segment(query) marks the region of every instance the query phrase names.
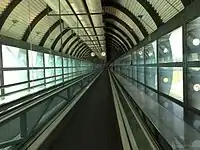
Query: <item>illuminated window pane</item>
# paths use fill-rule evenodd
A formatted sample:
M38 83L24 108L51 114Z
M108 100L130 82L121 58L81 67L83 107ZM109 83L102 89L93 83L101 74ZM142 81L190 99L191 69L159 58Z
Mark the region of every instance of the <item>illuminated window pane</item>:
M152 88L157 89L157 67L148 67L144 68L146 69L145 75L146 81L146 85Z
M54 69L45 69L45 76L48 77L54 76Z
M155 64L157 61L157 45L156 41L155 41L151 43L146 46L145 47L145 63L148 64Z
M200 95L200 67L190 67L192 68L188 68L188 91L187 89L188 93L188 101L189 105L194 107L198 109L200 109L200 99L199 101Z
M32 67L43 67L43 53L38 52L29 50L28 52L29 60L29 66Z
M180 67L163 67L159 68L159 84L160 92L162 92L177 99L181 101L183 101L183 69Z
M55 66L58 67L62 67L62 57L58 56L55 56Z
M179 62L181 62L183 61L183 52L182 31L182 27L179 28L166 35L162 37L158 40L158 49L159 63Z
M50 54L44 54L45 60L45 67L54 67L54 56Z
M41 80L30 82L30 86L32 87L37 85L44 84L44 79Z
M56 75L61 75L62 73L62 68L57 68L56 71Z
M137 66L133 66L133 71L132 69L133 73L132 72L133 75L133 79L137 80Z
M16 83L23 82L28 80L27 75L27 71L25 70L21 70L17 71L6 71L2 72L4 73L4 84L7 85Z
M12 92L18 91L19 90L28 88L28 83L24 83L26 84L21 84L9 87L5 88L5 92L6 94Z
M50 78L46 79L46 83L50 82L55 81L55 77Z
M188 55L188 60L191 61L199 61L200 59L200 29L199 31L200 25L200 17L191 22L187 24L187 39Z
M64 74L68 73L68 68L64 68Z
M64 57L63 58L63 67L67 67L68 65L68 59Z
M26 53L26 50L20 48L14 47L3 45L2 46L2 51L3 63L3 67L27 67L27 60L26 55L27 57Z
M30 80L34 80L44 78L44 70L42 69L32 69L34 70L30 70Z

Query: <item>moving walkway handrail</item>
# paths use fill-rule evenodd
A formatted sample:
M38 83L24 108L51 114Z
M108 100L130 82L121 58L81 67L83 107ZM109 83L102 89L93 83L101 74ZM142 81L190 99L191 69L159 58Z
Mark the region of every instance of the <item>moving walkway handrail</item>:
M4 124L13 118L19 115L25 111L26 111L43 102L49 98L50 97L60 92L65 90L71 86L72 86L82 80L89 77L95 73L96 72L93 72L84 77L75 81L74 82L69 84L64 87L59 88L52 92L47 95L47 93L45 93L45 97L43 93L42 96L38 96L33 98L32 99L20 104L20 105L17 106L8 110L6 110L0 118L0 125Z

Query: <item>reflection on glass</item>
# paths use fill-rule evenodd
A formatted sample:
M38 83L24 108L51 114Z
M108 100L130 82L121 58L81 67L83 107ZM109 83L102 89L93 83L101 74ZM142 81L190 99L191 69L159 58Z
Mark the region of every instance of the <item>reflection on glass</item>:
M157 89L157 67L148 67L144 68L146 69L145 75L146 74L145 76L146 80L146 85L152 88Z
M62 57L60 56L55 56L55 66L58 67L62 67Z
M200 25L200 17L191 22L187 24L187 40L188 56L188 61L199 61L200 59L200 29L199 31Z
M50 78L46 79L45 78L46 83L53 81L55 81L55 77Z
M64 68L64 74L68 73L68 68Z
M34 80L44 78L44 70L42 69L32 69L34 70L30 70L30 80Z
M48 77L54 76L54 69L45 69L45 76Z
M137 64L137 52L133 52L132 55L132 64L135 65Z
M200 99L200 67L192 67L188 68L188 91L187 89L188 93L188 101L189 105L194 107L198 109L200 109L200 102L199 97Z
M183 101L183 69L180 67L162 67L158 69L160 70L159 71L160 77L159 76L160 82L159 88L160 92L162 92L177 99L181 101Z
M144 64L144 48L142 48L138 50L137 53L137 60L138 64Z
M45 60L45 67L54 67L54 55L48 54L44 54Z
M43 67L43 53L38 52L29 50L28 52L29 60L29 66L32 67Z
M133 66L133 70L131 71L133 71L132 76L133 74L133 79L137 80L137 66Z
M2 46L2 51L3 63L3 67L27 67L26 51L26 50L20 48L14 47L3 45Z
M183 119L183 107L182 107L179 105L164 97L160 96L159 99L159 103L164 107L174 114L176 116L180 118L181 119Z
M150 96L153 100L157 101L157 93L148 88L146 88L146 94Z
M137 73L138 77L138 81L142 83L144 83L144 67L143 66L139 66L138 69L138 75Z
M157 45L156 41L155 41L151 43L146 46L145 47L145 63L148 64L155 64L157 61Z
M159 62L161 63L178 62L182 62L183 60L183 53L182 55L183 50L182 33L182 27L179 28L166 35L161 37L158 41L158 50Z
M27 70L20 70L18 71L6 71L2 72L4 73L4 84L6 85L22 82L27 81L28 77L27 79Z

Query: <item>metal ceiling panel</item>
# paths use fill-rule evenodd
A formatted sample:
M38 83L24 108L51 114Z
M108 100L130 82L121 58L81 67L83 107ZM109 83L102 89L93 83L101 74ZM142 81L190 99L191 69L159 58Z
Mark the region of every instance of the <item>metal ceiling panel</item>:
M10 3L10 0L0 0L0 16L5 9Z
M163 22L167 22L169 20L177 14L182 10L184 9L184 7L181 1L182 0L147 0L157 11L161 17L161 20L162 18Z
M129 10L129 11L137 17L146 29L147 30L149 34L156 30L157 29L157 25L156 24L150 15L144 7L136 0L117 0L117 4L118 3ZM137 16L141 15L143 16L142 19L141 19ZM155 0L149 0L152 1L157 1ZM161 0L157 0L159 1Z
M30 42L32 42L34 44L39 45L40 42L42 38L48 30L58 19L58 17L52 16L46 16L38 22L32 31L27 41Z
M36 16L46 8L46 6L44 2L40 0L29 0L31 1L24 0L15 7L15 8L11 13L8 18L5 22L2 28L1 33L3 35L17 39L21 39L23 36L29 24L33 21Z

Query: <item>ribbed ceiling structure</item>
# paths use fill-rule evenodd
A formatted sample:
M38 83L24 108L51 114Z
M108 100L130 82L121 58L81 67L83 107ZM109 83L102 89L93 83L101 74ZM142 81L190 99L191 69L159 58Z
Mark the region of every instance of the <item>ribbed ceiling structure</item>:
M0 0L0 34L9 37L47 48L64 54L82 58L90 57L91 52L93 52L101 59L106 59L100 54L105 51L109 57L116 55L120 55L126 52L136 45L142 40L161 26L181 11L193 1L191 0Z

